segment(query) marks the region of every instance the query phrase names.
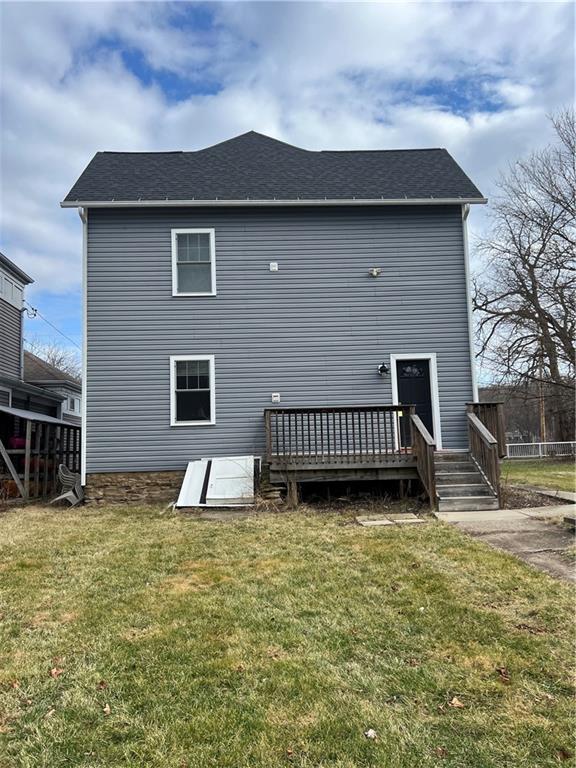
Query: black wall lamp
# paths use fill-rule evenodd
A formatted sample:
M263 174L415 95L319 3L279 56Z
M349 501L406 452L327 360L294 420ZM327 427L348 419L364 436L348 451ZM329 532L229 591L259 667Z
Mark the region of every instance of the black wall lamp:
M378 374L382 377L389 373L389 367L385 363L381 363L378 367Z

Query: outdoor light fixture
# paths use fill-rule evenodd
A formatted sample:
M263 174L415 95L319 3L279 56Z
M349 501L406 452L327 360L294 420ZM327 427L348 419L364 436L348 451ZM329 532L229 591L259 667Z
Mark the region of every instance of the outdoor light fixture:
M369 273L372 277L376 278L377 277L381 274L381 268L375 267L371 268L370 267Z
M385 363L381 363L378 367L378 374L383 377L385 375L389 373L389 368Z

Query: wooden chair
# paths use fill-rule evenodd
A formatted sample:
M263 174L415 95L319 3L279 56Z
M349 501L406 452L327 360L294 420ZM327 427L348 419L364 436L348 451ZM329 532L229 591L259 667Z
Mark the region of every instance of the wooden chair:
M68 501L71 506L75 506L84 500L84 492L81 483L81 476L70 471L66 465L60 463L58 471L59 480L62 486L62 493L49 503L52 504L61 501Z

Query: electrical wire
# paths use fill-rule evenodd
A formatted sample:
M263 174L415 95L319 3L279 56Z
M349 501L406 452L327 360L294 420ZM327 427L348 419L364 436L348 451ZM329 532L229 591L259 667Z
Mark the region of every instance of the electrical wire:
M33 307L25 299L24 303L29 307L30 313L27 308L28 316L33 318L37 316L41 318L45 322L64 338L80 350L81 350L81 346L78 343L68 336L43 315L38 309ZM34 314L30 314L31 311Z

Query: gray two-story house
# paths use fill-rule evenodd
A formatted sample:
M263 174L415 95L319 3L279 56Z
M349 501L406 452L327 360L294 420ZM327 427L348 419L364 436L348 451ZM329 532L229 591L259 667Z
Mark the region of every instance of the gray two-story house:
M477 400L471 328L466 223L469 206L486 200L445 149L374 151L309 151L251 132L205 149L191 152L97 152L61 205L80 209L84 235L84 474L89 494L174 496L188 462L193 459L253 454L270 464L272 481L318 479L346 466L348 476L420 477L434 502L440 497L438 474L464 491L448 493L449 497L489 497L475 504L493 504L496 491L492 466L469 435L485 429L477 438L482 449L491 436L469 404Z

